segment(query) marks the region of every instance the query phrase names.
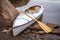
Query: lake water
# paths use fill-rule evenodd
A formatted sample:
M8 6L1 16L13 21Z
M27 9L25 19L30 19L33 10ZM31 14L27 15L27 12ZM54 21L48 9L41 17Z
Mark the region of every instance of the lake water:
M59 2L55 3L51 2L53 3L49 2L42 2L42 4L44 7L43 20L41 20L45 23L52 23L59 24L60 26L60 2L58 3Z
M41 20L45 23L52 23L59 24L60 26L60 0L30 0L28 4L23 7L20 7L22 8L18 10L20 11L27 7L38 4L39 5L43 5L44 9L43 16L43 20Z

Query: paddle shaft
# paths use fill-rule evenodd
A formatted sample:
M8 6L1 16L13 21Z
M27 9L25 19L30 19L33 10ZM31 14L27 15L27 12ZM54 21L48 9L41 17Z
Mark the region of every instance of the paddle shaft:
M35 21L39 24L39 28L40 27L47 33L48 33L52 31L48 26L41 22L29 15L25 12L24 13L24 14Z

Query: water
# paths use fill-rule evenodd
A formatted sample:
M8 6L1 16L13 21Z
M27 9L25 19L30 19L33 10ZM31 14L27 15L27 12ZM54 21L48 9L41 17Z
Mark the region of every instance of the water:
M43 16L43 20L41 20L45 23L52 23L59 24L60 26L60 0L30 0L28 4L21 8L21 10L19 8L19 12L20 11L27 7L34 5L38 5L36 4L40 5L43 5L44 9Z
M30 0L30 5L36 4L41 5L43 5L44 9L43 16L43 20L41 20L45 23L54 23L60 25L60 0L34 0L32 1Z
M41 20L45 23L52 23L59 24L60 26L60 1L59 3L55 3L51 2L53 3L49 2L41 2L44 7L45 10L44 11L43 16L43 20Z

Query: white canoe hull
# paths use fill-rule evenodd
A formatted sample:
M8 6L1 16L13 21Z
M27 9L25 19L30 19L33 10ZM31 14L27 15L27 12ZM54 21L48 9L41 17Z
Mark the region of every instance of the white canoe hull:
M15 36L22 32L24 30L36 21L30 20L30 21L24 24L23 24L19 26L17 25L17 26L15 24L17 24L15 21L18 21L16 20L14 21L14 24L13 24L13 34ZM36 16L35 18L37 19L40 18L43 11L43 7L41 6L40 11L37 13L37 16L36 15L33 15L33 16ZM22 15L23 16L23 15ZM17 18L16 18L17 19ZM18 19L19 20L19 19ZM19 22L19 21L18 22Z

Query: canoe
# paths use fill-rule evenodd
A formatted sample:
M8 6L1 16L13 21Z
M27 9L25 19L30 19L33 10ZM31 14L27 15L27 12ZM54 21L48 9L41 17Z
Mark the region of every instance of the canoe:
M16 18L13 24L13 36L15 36L22 32L23 30L25 30L26 28L29 27L31 24L33 24L35 21L33 21L34 20L25 15L24 12L27 12L28 13L28 15L30 15L37 19L40 18L43 11L43 6L41 5L40 6L39 5L32 6L24 9L23 12L20 13ZM34 9L33 7L36 7L35 9L36 9L35 12L32 13L32 12L29 11L28 10L30 10L30 8ZM39 6L39 9L37 7ZM18 8L17 9L18 10ZM37 8L37 9L36 8ZM38 10L38 11L37 10ZM27 11L28 11L28 12Z

